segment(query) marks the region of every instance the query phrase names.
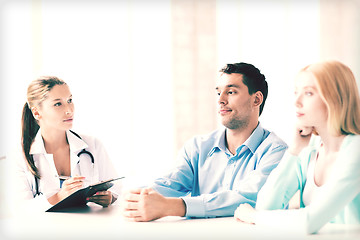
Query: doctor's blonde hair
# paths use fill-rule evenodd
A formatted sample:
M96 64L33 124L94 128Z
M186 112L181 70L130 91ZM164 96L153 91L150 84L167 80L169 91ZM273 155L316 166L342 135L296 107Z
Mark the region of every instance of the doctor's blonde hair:
M312 64L301 70L305 72L311 72L315 77L320 88L320 91L328 110L328 129L334 136L353 134L360 134L360 105L359 90L354 76L349 67L338 61L326 61L324 62Z
M27 92L27 101L24 105L22 115L22 138L21 140L23 152L25 156L27 163L28 167L32 174L38 178L40 178L40 175L34 163L33 157L30 153L31 146L38 131L40 127L39 126L36 119L34 117L31 109L34 107L41 107L42 102L47 98L49 92L54 86L58 85L62 85L67 84L62 80L53 76L45 76L37 79L31 82L28 87Z

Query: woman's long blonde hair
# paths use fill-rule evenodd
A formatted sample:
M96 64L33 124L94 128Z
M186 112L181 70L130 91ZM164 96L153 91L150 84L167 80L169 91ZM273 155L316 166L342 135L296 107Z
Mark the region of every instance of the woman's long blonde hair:
M31 108L37 106L41 106L42 102L47 98L49 92L54 86L58 85L62 85L66 84L64 81L56 77L50 76L46 76L35 80L30 83L27 90L27 101L24 105L22 115L22 119L21 123L22 127L22 147L27 163L28 167L32 174L38 178L40 178L40 175L34 163L32 155L30 153L30 149L36 135L39 129L39 125L33 115Z
M338 61L326 61L324 62L312 64L302 69L302 71L311 72L315 77L320 88L320 92L327 106L328 112L328 129L335 136L353 134L360 134L360 105L359 90L354 76L349 67Z

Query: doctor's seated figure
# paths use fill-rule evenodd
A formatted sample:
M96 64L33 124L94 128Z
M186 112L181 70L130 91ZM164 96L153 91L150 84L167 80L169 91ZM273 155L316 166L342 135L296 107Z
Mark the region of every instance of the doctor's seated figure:
M45 211L81 188L97 182L119 177L104 147L100 141L93 137L76 133L71 130L74 118L74 105L69 87L63 80L52 76L45 76L31 82L27 91L27 101L23 108L21 150L9 155L12 166L13 185L11 190L14 208L34 211ZM121 192L121 183L116 182L113 187L106 191L99 191L86 200L106 207L115 202Z

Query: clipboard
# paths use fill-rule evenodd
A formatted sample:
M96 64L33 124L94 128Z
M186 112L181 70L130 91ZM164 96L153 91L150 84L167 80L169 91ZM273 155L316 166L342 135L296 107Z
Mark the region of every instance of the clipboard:
M102 181L98 183L90 185L87 187L78 190L70 195L47 210L45 211L48 212L70 212L76 209L78 210L87 208L87 203L86 199L94 194L99 191L105 191L112 187L114 185L113 181L119 180L125 178L123 177L118 177L120 178L109 179L111 180Z

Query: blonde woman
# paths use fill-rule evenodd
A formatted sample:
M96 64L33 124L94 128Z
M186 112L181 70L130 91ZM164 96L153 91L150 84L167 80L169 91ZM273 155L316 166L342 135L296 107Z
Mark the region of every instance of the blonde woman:
M52 76L45 76L30 83L27 93L27 103L23 106L22 127L22 151L10 158L14 165L14 186L12 190L16 198L16 207L21 209L25 208L33 210L45 210L57 203L84 186L118 176L103 146L99 140L93 137L79 134L71 131L74 119L74 105L69 87L63 80ZM115 201L121 189L121 185L115 185L112 191L104 191L98 192L87 200L106 207Z
M328 61L310 65L301 70L295 81L296 115L298 120L294 140L278 166L270 175L267 181L259 193L256 206L256 210L249 205L245 204L240 205L235 212L235 218L241 221L256 224L298 228L308 233L315 233L328 222L350 224L360 224L360 108L359 91L352 71L345 65L337 61ZM298 190L300 194L300 209L284 210L293 196ZM311 142L310 137L316 135Z

